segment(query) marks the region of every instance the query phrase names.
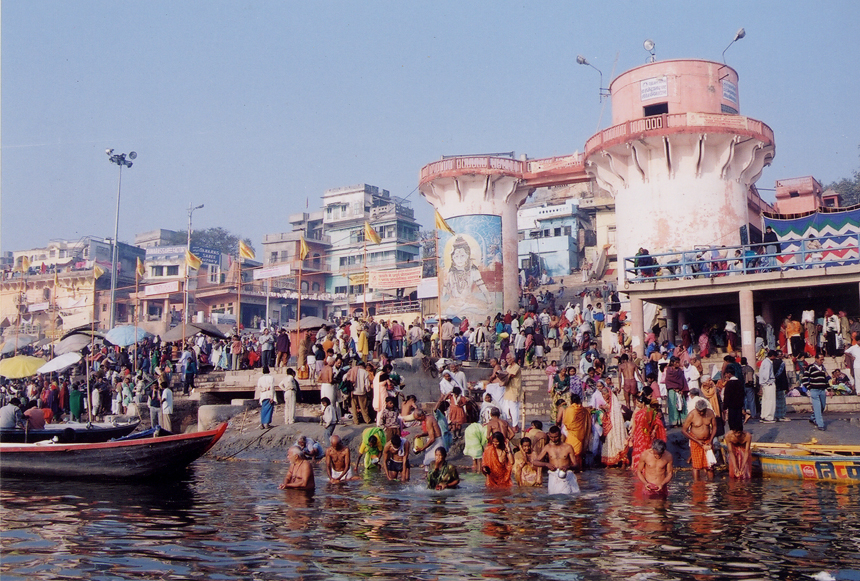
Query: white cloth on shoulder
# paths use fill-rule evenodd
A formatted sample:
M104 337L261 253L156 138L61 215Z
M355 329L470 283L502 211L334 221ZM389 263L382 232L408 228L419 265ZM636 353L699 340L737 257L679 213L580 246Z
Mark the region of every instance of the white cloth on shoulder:
M548 490L549 494L553 495L557 494L562 495L578 494L580 491L575 473L570 470L565 471L555 470L551 470L548 474ZM560 472L563 476L558 476Z

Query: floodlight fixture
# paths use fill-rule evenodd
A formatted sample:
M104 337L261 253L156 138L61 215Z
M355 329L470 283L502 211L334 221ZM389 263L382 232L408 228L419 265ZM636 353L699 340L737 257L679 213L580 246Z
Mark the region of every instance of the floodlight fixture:
M746 33L745 34L745 30L742 26L736 33L733 39L722 53L722 57L725 65L725 52L737 41L745 37Z
M646 39L643 44L644 49L650 53L648 61L650 63L656 62L656 57L654 51L655 46L655 42L651 39Z
M609 89L603 87L602 71L587 61L585 57L581 55L577 55L576 62L581 65L589 66L597 70L600 76L599 96L601 103L604 97L611 97Z

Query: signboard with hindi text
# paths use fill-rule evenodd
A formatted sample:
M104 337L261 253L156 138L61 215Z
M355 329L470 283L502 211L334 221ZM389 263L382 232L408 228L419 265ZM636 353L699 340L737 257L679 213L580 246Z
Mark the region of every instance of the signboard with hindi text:
M144 295L148 296L171 293L172 292L179 292L179 280L157 284L147 285L144 289Z
M257 280L288 276L291 274L290 264L280 264L282 265L277 265L253 270L253 279Z
M369 286L374 289L397 289L417 286L421 279L422 270L419 266L414 268L409 268L385 271L375 271L369 273Z

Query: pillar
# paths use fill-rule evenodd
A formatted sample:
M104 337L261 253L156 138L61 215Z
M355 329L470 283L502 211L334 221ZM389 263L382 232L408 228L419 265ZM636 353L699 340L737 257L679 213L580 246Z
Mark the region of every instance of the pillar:
M471 321L482 320L499 312L516 311L519 305L518 246L517 210L531 190L518 187L520 181L517 172L510 168L498 169L494 167L469 168L460 160L445 160L461 162L455 168L429 177L420 184L420 191L444 219L454 234L439 229L437 254L440 258L440 306L443 317L467 317ZM499 165L505 166L514 160L503 160L505 164L486 163L487 166Z
M169 297L164 299L162 314L162 321L166 322L170 322L170 316Z
M740 316L740 328L742 351L742 356L746 358L748 362L755 362L755 321L753 295L752 290L739 290Z
M631 331L632 334L631 341L631 346L637 357L644 357L645 346L644 345L644 323L643 302L641 298L630 296L630 303Z
M677 332L677 327L675 318L678 314L675 308L667 307L663 307L667 325L667 335L670 340L674 345Z

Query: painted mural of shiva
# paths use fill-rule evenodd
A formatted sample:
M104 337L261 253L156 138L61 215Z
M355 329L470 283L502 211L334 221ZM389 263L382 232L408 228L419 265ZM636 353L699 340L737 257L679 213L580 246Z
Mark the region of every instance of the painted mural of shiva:
M472 249L466 239L458 235L453 241L451 253L451 262L443 287L443 296L447 299L446 312L469 313L476 310L480 313L484 313L487 304L491 301L489 293L479 270L473 261L471 255Z

